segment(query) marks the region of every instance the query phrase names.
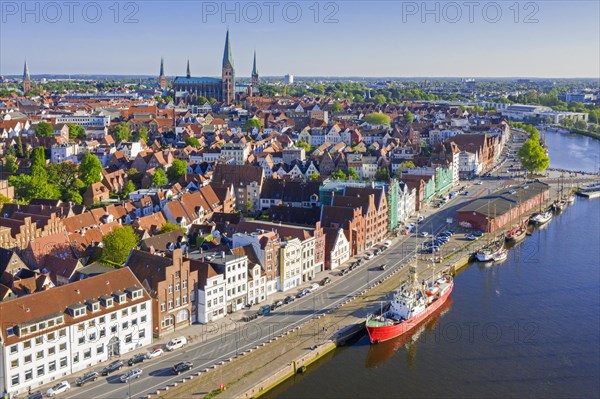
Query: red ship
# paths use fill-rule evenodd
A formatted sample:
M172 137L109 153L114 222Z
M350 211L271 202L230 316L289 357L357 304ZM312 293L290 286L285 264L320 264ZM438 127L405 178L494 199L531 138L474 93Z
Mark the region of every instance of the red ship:
M371 343L377 343L389 340L411 331L443 305L451 294L454 284L451 276L446 275L421 287L416 287L417 276L415 267L411 265L410 272L412 277L410 287L403 287L395 293L387 311L380 315L368 315L366 321L366 327Z

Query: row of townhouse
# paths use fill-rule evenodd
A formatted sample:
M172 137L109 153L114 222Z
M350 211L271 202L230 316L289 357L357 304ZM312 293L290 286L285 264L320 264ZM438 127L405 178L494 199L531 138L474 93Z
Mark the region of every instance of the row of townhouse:
M0 303L0 390L13 395L20 394L94 366L99 363L151 344L153 319L151 299L140 282L127 267L69 284L24 296Z

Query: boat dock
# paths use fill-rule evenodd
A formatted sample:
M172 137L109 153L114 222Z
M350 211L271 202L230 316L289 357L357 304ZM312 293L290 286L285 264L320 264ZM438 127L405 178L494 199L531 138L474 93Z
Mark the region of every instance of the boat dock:
M590 198L590 199L600 197L600 183L596 183L591 185L590 185L580 188L577 193L580 196Z

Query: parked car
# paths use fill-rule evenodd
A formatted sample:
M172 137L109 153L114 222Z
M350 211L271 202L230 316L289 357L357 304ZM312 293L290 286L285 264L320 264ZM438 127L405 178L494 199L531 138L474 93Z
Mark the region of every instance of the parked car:
M193 367L193 362L184 361L176 364L172 367L172 370L174 374L178 374L191 370Z
M331 281L332 280L328 277L325 277L325 278L321 280L320 284L323 285L329 284Z
M271 306L269 305L264 305L258 310L257 314L261 316L264 316L270 313L271 311Z
M131 366L135 365L135 364L143 362L146 358L146 355L142 353L141 353L134 356L128 361L128 365Z
M420 215L419 215L417 219L419 221L417 222L422 222L424 220L424 216Z
M375 256L372 253L368 252L365 255L365 259L371 259Z
M101 372L101 376L106 376L115 371L116 371L120 370L123 366L123 361L119 360L118 360L111 363L105 367L104 368Z
M52 397L65 392L69 390L71 388L69 383L66 381L62 381L50 388L47 392L47 396Z
M474 241L480 238L478 237L473 234L467 234L465 237L467 240Z
M32 393L27 396L27 399L43 399L43 395L41 391L37 391Z
M348 268L343 268L345 269L340 270L340 275L344 276L345 275L349 273L352 269L351 270L349 266Z
M391 246L392 242L391 240L386 240L383 245L384 245L384 246L389 248Z
M86 383L91 381L95 381L98 377L98 373L94 371L86 373L84 375L80 377L75 380L75 384L78 386L82 386Z
M479 231L475 231L474 233L473 231L473 235L477 236L475 237L479 237L483 236L483 232Z
M320 288L320 285L315 283L313 283L309 289L310 293L311 292L315 291Z
M166 350L171 351L184 347L187 343L187 338L184 336L180 336L170 340L166 345Z
M281 300L276 300L271 306L272 310L273 310L281 306L283 306L284 302Z
M130 380L134 379L138 379L140 378L142 374L142 370L138 368L135 368L130 370L125 374L120 377L120 381L123 382L127 382Z
M293 302L295 299L295 297L293 296L287 296L284 300L284 304L288 304Z
M468 191L465 191L461 194L465 196L469 195L469 192Z
M303 289L303 290L299 292L296 296L296 298L301 298L309 294L309 290L307 289Z
M151 359L159 356L163 354L164 353L162 349L160 347L156 347L151 350L151 351L147 353L146 357L149 359Z
M418 234L422 237L427 237L429 235L428 232L425 231Z

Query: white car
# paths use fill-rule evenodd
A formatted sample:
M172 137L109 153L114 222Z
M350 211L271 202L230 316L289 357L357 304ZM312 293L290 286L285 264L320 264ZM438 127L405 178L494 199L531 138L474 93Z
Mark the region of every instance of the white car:
M63 381L50 388L47 392L47 396L52 397L65 392L69 390L70 389L70 385L67 381Z
M428 236L428 232L424 231L426 232L422 232L418 234L422 237L426 237Z
M365 256L366 259L371 259L375 256L371 253L366 253Z
M120 381L122 382L126 382L132 379L139 379L142 373L142 369L136 368L130 370L125 374L120 377Z
M418 222L422 222L424 220L424 216L420 215L418 217Z
M314 285L313 283L309 289L310 292L312 292L316 290L320 287L319 284L314 283Z
M151 350L151 351L147 353L146 357L149 359L151 359L159 356L163 354L163 350L159 347L156 347Z
M479 181L475 184L479 185L483 185L483 182L481 181Z

